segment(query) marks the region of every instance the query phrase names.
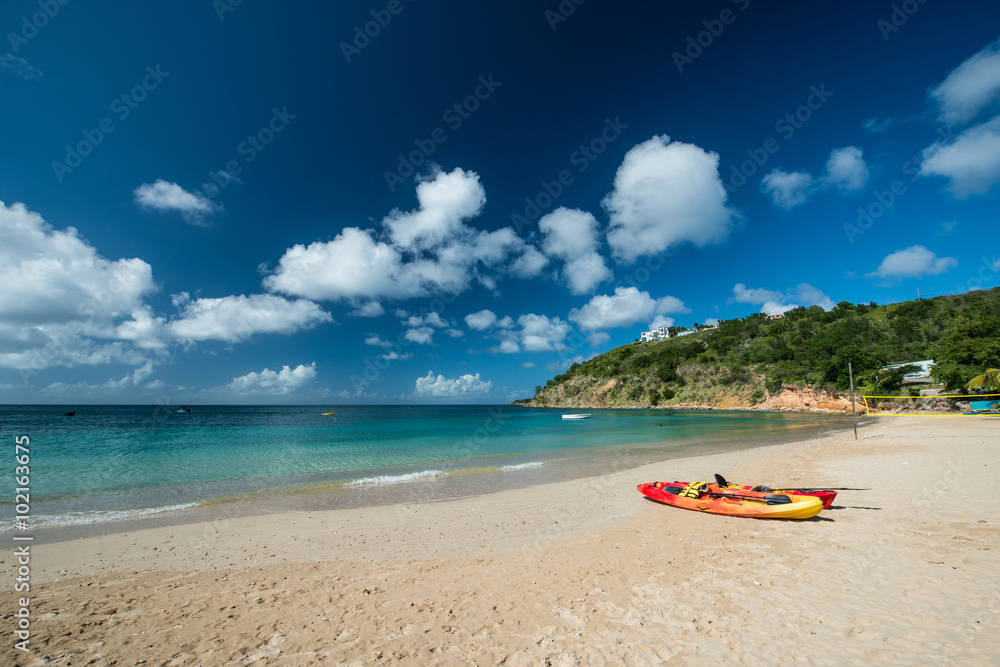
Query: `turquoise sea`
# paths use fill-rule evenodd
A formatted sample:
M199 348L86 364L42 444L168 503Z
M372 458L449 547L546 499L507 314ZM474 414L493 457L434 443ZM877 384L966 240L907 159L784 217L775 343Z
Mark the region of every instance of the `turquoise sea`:
M75 534L90 534L213 517L224 506L226 516L437 500L592 476L682 456L785 442L850 427L850 419L838 416L740 411L584 410L533 409L508 406L193 406L188 414L157 406L96 406L0 405L0 433L9 451L7 489L15 488L14 438L29 437L31 528ZM0 524L0 532L13 531L14 491L0 501L9 520ZM590 412L587 420L562 420L563 413Z

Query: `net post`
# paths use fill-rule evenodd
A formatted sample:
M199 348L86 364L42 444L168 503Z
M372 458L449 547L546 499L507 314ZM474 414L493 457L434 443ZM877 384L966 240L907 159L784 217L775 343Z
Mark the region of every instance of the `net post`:
M857 440L857 419L855 403L855 393L853 381L853 376L852 363L849 361L849 374L851 390L851 400L852 414L854 433L854 439Z

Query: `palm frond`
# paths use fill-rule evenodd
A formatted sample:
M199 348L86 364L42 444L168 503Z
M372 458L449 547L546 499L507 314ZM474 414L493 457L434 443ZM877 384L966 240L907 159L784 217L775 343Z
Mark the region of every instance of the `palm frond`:
M973 391L979 390L996 391L1000 391L1000 369L991 368L986 370L985 372L971 379L966 385L966 389Z

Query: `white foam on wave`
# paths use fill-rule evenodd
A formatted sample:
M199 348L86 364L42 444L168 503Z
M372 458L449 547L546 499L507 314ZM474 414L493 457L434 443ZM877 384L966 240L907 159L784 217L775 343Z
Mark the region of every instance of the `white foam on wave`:
M186 509L199 505L193 502L175 505L131 510L113 510L74 512L58 515L32 515L27 522L30 529L37 528L83 525L123 519L136 518L166 512ZM3 523L0 527L0 533L16 530L16 525L13 521Z
M511 465L503 466L502 471L506 472L531 468L543 466L545 462L539 462L535 461L516 465Z
M407 482L423 479L432 478L446 475L445 471L437 470L427 470L418 472L395 476L387 475L372 477L368 477L348 482L345 486L372 486L383 485Z

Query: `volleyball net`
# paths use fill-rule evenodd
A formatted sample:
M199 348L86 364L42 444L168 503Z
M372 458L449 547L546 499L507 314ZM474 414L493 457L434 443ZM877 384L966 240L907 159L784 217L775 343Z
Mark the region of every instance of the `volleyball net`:
M988 416L1000 416L1000 393L996 394L914 396L888 396L866 395L861 396L867 416L922 416L935 417ZM968 401L969 409L954 413L955 405L954 401ZM940 411L949 410L947 414Z

